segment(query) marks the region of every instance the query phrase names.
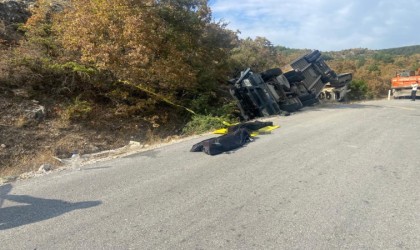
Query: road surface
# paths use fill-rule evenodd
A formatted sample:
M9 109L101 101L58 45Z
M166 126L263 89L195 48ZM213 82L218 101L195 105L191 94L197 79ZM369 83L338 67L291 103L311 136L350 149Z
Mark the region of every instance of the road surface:
M365 102L356 104L322 105L309 108L288 117L276 117L271 120L282 127L267 135L261 135L256 140L233 152L216 156L189 152L192 145L208 137L196 138L149 151L86 166L79 170L67 170L2 186L0 190L0 249L420 249L420 101L395 100Z

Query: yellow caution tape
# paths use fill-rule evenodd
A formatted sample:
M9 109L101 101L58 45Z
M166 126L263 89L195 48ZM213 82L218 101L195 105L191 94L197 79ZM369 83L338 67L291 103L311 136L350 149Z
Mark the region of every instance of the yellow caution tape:
M227 134L228 130L227 128L221 128L223 129L218 129L213 132L213 134Z
M138 85L137 85L125 80L120 80L118 81L127 85L132 86L155 97L160 100L167 103L167 104L184 109L189 112L195 115L197 115L194 111L184 106L177 104L162 96L152 91Z
M259 133L254 131L255 132L251 132L250 136L253 137L255 137L259 135Z
M278 125L274 125L276 126L267 126L260 129L256 131L253 131L251 132L251 136L254 137L260 134L267 134L276 129L281 127ZM213 130L213 134L226 134L228 133L228 129L226 128L220 128L222 129L218 129L214 131Z
M123 83L130 86L134 87L155 97L160 100L165 102L170 105L184 109L194 115L197 115L194 111L184 106L177 104L162 96L146 88L139 85L134 84L126 80L119 80L119 82ZM267 126L263 128L262 128L257 131L252 132L251 135L253 137L257 136L260 133L269 133L275 129L279 128L281 126ZM227 128L223 128L217 130L212 133L217 134L225 134L229 133ZM241 123L231 123L224 121L220 119L223 124L228 127L240 124Z
M262 128L257 131L260 133L269 133L274 130L280 127L281 126L276 125L274 126L267 126Z

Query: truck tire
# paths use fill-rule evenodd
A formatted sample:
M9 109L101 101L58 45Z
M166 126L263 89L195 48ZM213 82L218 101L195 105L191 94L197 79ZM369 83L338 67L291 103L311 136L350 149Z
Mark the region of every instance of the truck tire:
M300 82L306 79L305 78L305 77L301 71L298 71L295 70L291 71L284 73L284 75L290 83L296 82Z
M311 106L317 103L318 103L319 100L316 98L312 98L314 99L309 99L305 101L302 101L302 105L305 107L307 106Z
M332 97L331 93L327 92L325 96L327 100L330 100Z
M316 99L316 98L315 94L306 94L302 95L298 97L299 99L302 103L308 100L315 99Z
M295 97L290 99L285 103L280 105L280 109L284 111L291 112L295 112L299 110L303 107L303 105L299 99L300 98Z
M267 81L280 75L283 73L280 68L273 68L261 73L261 76L264 81Z
M306 60L311 63L316 61L321 55L321 53L317 50L314 51L307 55L305 57Z

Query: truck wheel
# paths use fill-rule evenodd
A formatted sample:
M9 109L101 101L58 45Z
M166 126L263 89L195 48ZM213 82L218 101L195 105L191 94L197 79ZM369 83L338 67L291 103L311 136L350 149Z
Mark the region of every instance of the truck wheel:
M262 73L261 74L262 79L265 81L270 80L268 79L274 78L282 74L283 73L280 68L272 68L274 69L270 69Z
M305 94L298 96L298 97L301 102L303 102L311 99L315 99L316 98L315 94Z
M330 100L332 97L331 93L327 92L325 96L327 100Z
M305 57L306 60L311 63L316 61L320 56L321 58L321 53L317 50L314 51L307 55Z

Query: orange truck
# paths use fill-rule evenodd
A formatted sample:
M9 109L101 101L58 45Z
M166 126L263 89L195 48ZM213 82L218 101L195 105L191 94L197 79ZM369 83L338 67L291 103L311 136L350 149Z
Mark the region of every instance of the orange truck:
M416 71L405 70L397 73L396 72L396 76L391 79L391 91L393 98L398 98L410 96L412 87L410 86L418 81L420 84L420 68Z

